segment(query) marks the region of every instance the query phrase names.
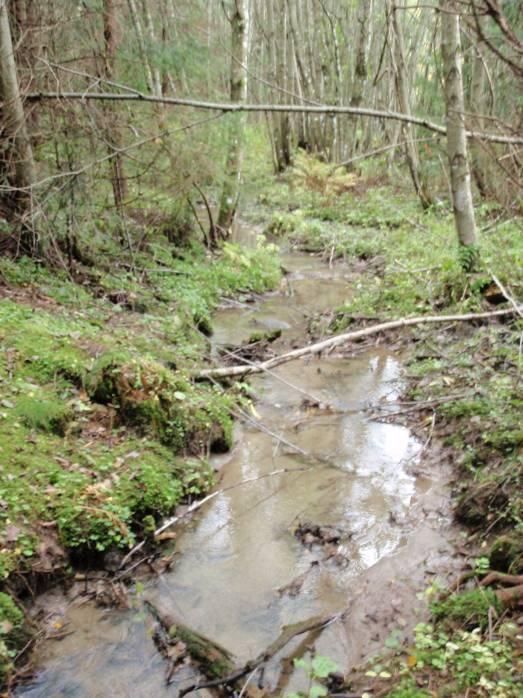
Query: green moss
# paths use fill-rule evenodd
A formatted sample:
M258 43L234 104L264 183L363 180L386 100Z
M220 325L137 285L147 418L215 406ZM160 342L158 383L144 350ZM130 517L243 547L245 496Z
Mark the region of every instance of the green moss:
M119 419L124 423L129 424L153 436L176 452L184 451L195 455L208 449L222 451L230 447L232 440L232 423L229 413L231 400L215 388L191 383L182 373L174 372L152 360L144 358L130 358L126 355L116 355L110 354L97 361L87 383L89 393L94 400L107 403L111 402L117 406Z
M523 536L522 532L517 530L513 533L500 536L492 543L490 550L490 562L493 569L514 574L519 574L523 572Z
M72 416L72 412L68 405L51 398L52 399L41 398L29 396L21 396L17 401L15 415L25 424L32 429L38 429L55 433L63 436L67 426Z
M0 680L2 683L13 668L13 660L17 652L22 648L29 638L29 633L25 622L25 618L23 612L8 594L0 591Z
M388 698L430 698L431 693L417 687L412 677L402 680L402 685L384 695Z
M280 338L282 333L281 329L274 329L276 330L259 331L252 333L249 337L246 343L251 344L259 342L266 342L271 343Z
M222 648L192 632L189 629L177 626L172 626L169 631L169 636L179 638L187 647L188 654L200 664L204 675L210 678L221 678L229 674L234 669L234 665L229 654Z

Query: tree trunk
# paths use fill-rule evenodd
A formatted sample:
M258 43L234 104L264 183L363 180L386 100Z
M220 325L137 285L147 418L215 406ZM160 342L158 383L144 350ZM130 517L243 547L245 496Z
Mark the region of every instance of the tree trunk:
M442 50L446 113L447 141L447 149L450 171L454 215L461 255L462 265L465 271L473 271L478 262L477 237L467 150L466 132L464 120L464 104L460 31L460 19L455 6L455 2L450 3L445 0L440 0L441 14Z
M473 113L480 114L474 120L474 126L477 130L481 130L486 126L482 117L485 109L484 90L485 82L484 78L485 74L483 63L482 48L483 42L479 41L473 49L473 53L471 70L470 99L469 110ZM487 182L487 177L483 165L481 148L479 144L473 142L470 147L471 153L471 165L472 173L481 197L485 199L489 197L489 188Z
M230 123L228 153L225 168L225 180L223 186L219 208L218 223L219 228L227 234L232 225L236 211L240 192L243 154L243 136L245 117L242 113L232 117ZM234 0L231 19L231 59L230 98L233 103L246 102L247 90L247 79L245 69L248 54L249 18L248 0Z
M147 85L151 94L156 95L155 82L153 75L153 71L149 60L142 22L135 0L128 0L128 5L137 38L140 57L142 61Z
M127 180L124 173L122 154L118 152L121 148L121 136L118 121L119 117L109 104L104 115L107 121L106 128L110 154L114 155L111 160L111 181L116 209L123 214L124 201L127 197ZM103 71L103 77L109 80L113 77L117 45L116 30L116 13L115 0L104 0L103 17L104 50Z
M9 202L7 214L12 213L14 219L21 227L21 244L25 251L32 253L36 252L37 239L30 220L33 207L33 188L36 182L36 171L31 142L29 136L19 86L7 4L7 0L0 0L0 96L2 103L0 131L8 138L7 153L13 163L13 175L9 177L15 190Z
M357 20L359 27L354 72L352 86L352 92L350 100L350 105L354 107L359 107L362 102L367 79L368 67L367 55L369 43L370 19L373 4L372 0L364 0L360 4ZM351 152L354 156L363 140L358 135L360 120L357 116L350 119L353 123L353 133L351 141Z
M410 98L407 77L406 61L402 27L398 19L398 11L401 7L392 2L388 1L387 6L390 16L393 33L391 40L393 44L390 49L394 72L397 98L400 111L405 114L411 114ZM418 149L414 142L413 131L411 124L405 124L402 128L404 139L406 141L405 152L411 178L416 192L424 209L428 208L432 205L433 201L422 178Z

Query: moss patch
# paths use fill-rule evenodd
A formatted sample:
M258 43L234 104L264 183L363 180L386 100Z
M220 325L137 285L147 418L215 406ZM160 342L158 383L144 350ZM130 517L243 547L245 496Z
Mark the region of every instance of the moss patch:
M146 243L130 261L123 252L102 257L98 267L75 267L71 273L49 271L30 260L0 260L0 583L15 573L52 575L73 562L101 560L104 552L112 548L128 549L138 537L146 536L181 502L198 497L212 486L215 476L205 457L212 450L226 451L232 444L232 419L229 412L237 397L216 387L191 382L192 367L209 361L209 343L201 331L210 332L212 312L222 297L251 291L262 292L278 283L281 269L275 251L262 240L247 252L229 243L217 257L209 258L204 250L188 238L176 257L164 231L151 231ZM12 646L5 639L4 665L7 670Z

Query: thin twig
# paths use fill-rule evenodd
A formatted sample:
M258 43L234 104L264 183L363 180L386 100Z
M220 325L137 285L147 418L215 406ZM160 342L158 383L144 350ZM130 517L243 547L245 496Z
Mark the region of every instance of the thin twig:
M217 497L226 492L248 484L256 482L267 478L290 473L307 471L313 468L298 467L296 468L284 468L258 476L249 478L215 491L200 500L196 501L188 507L186 511L170 518L166 521L154 532L153 537L156 537L165 531L189 516ZM140 550L144 547L146 541L142 540L129 551L120 564L120 568L124 567L131 558Z

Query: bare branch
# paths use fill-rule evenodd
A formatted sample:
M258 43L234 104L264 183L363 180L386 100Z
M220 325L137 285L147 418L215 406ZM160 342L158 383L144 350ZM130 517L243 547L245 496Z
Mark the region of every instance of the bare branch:
M413 116L393 111L386 111L370 108L339 105L291 105L269 104L251 104L216 102L212 102L163 96L163 97L140 93L78 92L40 92L27 94L26 99L30 101L55 100L104 101L129 101L155 103L206 110L237 113L242 112L277 112L323 114L333 116L339 114L357 115L380 119L400 121L413 124L434 132L446 135L445 127L426 118ZM523 137L513 137L467 130L467 136L491 142L507 144L523 144Z

